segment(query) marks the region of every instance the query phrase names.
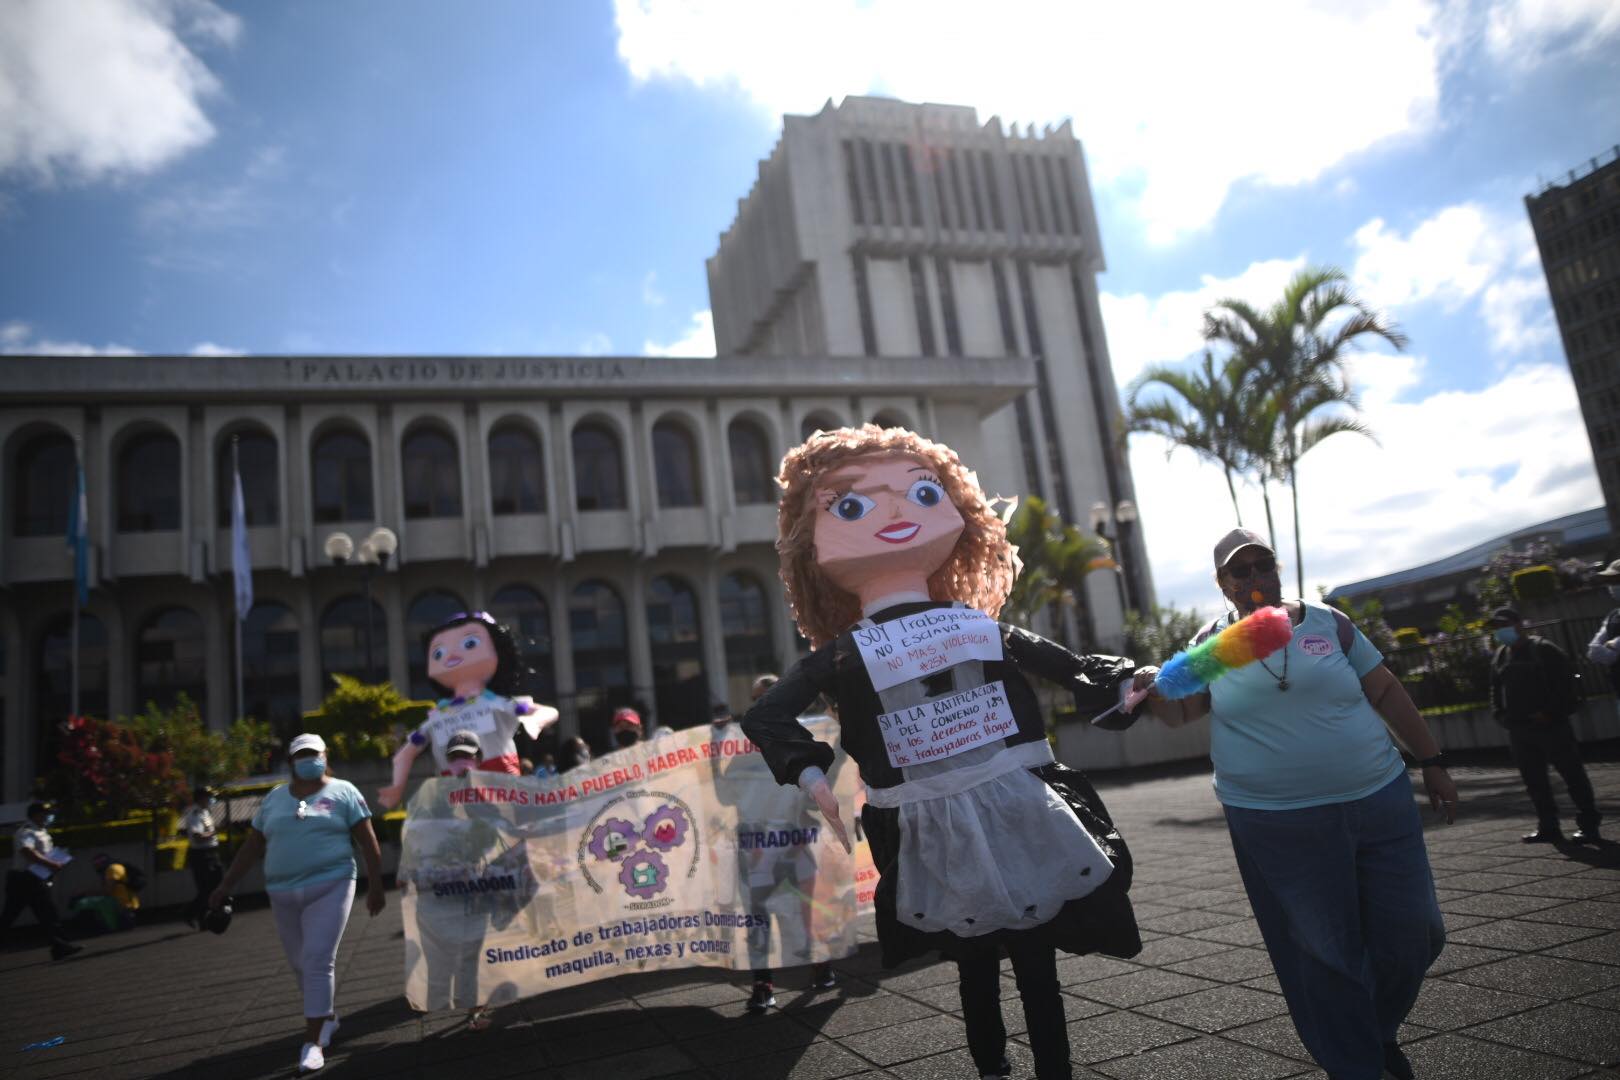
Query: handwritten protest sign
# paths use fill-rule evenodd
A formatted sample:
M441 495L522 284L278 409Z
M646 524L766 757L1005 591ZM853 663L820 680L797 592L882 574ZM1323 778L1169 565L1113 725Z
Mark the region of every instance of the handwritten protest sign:
M854 639L874 688L878 692L970 660L1000 661L1004 658L999 625L984 612L969 608L938 608L895 619L870 627L857 627L853 632Z

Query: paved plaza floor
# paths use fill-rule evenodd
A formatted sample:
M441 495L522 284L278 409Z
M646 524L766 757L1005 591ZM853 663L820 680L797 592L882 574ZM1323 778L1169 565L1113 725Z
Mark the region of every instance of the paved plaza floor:
M665 1077L831 1080L844 1076L973 1079L952 965L935 962L881 971L869 931L858 954L839 963L836 990L808 991L804 969L782 974L778 1008L763 1017L746 1015L747 975L697 970L622 977L501 1008L491 1031L469 1034L454 1015L415 1015L401 997L402 946L399 906L374 919L357 907L338 958L341 1027L325 1075L480 1080L529 1075L575 1080L638 1080ZM1516 773L1496 765L1455 769L1464 802L1458 824L1447 827L1426 811L1428 842L1450 938L1402 1035L1423 1080L1620 1078L1620 845L1560 849L1518 842L1533 820ZM1187 773L1099 785L1137 858L1134 899L1146 946L1131 962L1091 956L1060 960L1076 1074L1091 1080L1264 1080L1322 1076L1296 1040L1242 888L1207 774ZM15 941L0 957L0 1077L246 1078L291 1076L300 1038L300 1002L265 907L242 912L226 936L197 933L172 917L94 941L76 959L52 964L42 948ZM1620 837L1620 764L1588 766L1616 835ZM1022 1041L1025 1029L1010 973L1003 972L1007 1029ZM1011 1047L1016 1077L1032 1075L1027 1045ZM61 1035L59 1046L23 1052L22 1046Z

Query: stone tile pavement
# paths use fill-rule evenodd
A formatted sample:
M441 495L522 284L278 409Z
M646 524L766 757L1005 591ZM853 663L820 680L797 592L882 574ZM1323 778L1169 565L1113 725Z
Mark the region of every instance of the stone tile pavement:
M840 964L837 990L810 991L803 970L783 974L778 1009L763 1018L746 1015L747 977L696 970L631 976L528 1000L500 1010L492 1031L468 1034L453 1015L418 1016L405 1007L400 991L400 909L392 904L377 920L356 912L339 955L341 1030L325 1071L332 1076L486 1080L527 1075L573 1080L649 1080L656 1077L834 1080L843 1076L972 1079L952 966L935 962L882 972L871 942ZM1496 765L1458 768L1464 816L1451 828L1430 820L1428 842L1451 938L1403 1032L1409 1055L1424 1080L1565 1080L1620 1076L1620 845L1559 850L1517 841L1532 820L1516 773ZM1090 1080L1273 1080L1320 1077L1293 1032L1245 898L1206 773L1186 773L1125 781L1103 779L1103 792L1138 858L1134 898L1147 945L1135 959L1068 958L1059 962L1077 1074ZM223 939L161 917L127 934L91 940L78 958L56 964L20 935L0 957L0 1077L252 1078L290 1076L300 1037L299 1001L265 908L246 909ZM1023 1021L1010 973L1004 973L1004 1007L1017 1075L1031 1075ZM1588 766L1620 837L1620 764ZM54 1048L22 1052L21 1046L61 1034L66 1040Z

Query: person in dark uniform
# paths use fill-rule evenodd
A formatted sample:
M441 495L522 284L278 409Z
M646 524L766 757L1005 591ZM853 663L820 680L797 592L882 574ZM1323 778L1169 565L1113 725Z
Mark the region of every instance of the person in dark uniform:
M1103 807L1082 775L1056 764L1046 737L1046 717L1026 677L1037 674L1071 690L1080 706L1098 711L1119 702L1135 671L1131 660L1081 655L995 619L1019 568L1002 521L953 450L903 429L866 426L818 433L784 457L777 549L790 606L814 650L753 705L741 722L781 784L801 786L848 847L841 811L826 778L835 753L800 724L797 717L823 693L836 705L843 747L858 765L869 794L861 819L879 874L874 903L884 966L937 950L956 960L970 1052L982 1077L1008 1075L1000 1007L999 951L1011 956L1039 1077L1064 1080L1073 1074L1054 949L1132 957L1142 946L1128 897L1129 864Z
M1491 675L1492 704L1495 715L1508 729L1511 750L1539 819L1536 830L1522 837L1525 843L1556 843L1564 840L1548 771L1549 765L1558 771L1576 808L1577 831L1568 838L1577 843L1598 842L1601 817L1596 806L1594 792L1580 759L1580 748L1570 720L1577 706L1573 692L1574 674L1569 657L1553 643L1526 631L1520 614L1509 606L1495 610L1490 621L1498 646L1492 660Z

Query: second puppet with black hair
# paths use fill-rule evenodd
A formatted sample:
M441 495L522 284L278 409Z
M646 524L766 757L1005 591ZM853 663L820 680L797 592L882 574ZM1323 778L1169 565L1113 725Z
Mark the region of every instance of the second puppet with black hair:
M515 736L520 727L533 739L558 718L557 709L515 694L525 670L510 630L484 611L458 614L427 632L428 677L447 697L438 701L422 725L410 735L394 757L393 783L379 792L379 802L387 809L400 804L412 765L424 749L431 749L440 775L457 775L471 769L521 775ZM466 731L476 733L480 746L476 760L461 754L452 762L445 749L451 735Z

